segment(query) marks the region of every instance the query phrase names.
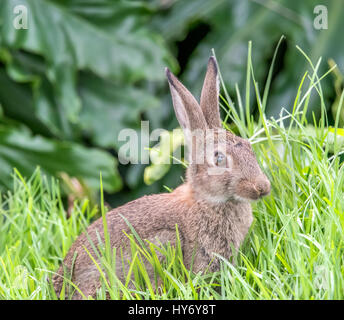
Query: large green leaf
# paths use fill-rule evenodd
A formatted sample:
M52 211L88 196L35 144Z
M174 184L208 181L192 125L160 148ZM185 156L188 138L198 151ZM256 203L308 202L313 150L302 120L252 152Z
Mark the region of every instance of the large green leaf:
M117 136L122 128L139 128L141 113L147 110L158 106L158 100L154 97L156 88L160 83L151 81L163 79L165 64L176 70L176 63L166 49L161 37L151 31L145 26L154 8L142 2L118 1L80 1L6 0L0 4L0 43L2 47L0 58L5 65L8 76L1 70L1 79L0 99L6 116L23 122L35 132L58 138L83 142L82 137L86 136L92 144L103 147L119 147ZM14 18L13 7L23 3L28 9L28 30L15 30L12 23ZM132 83L144 79L134 87ZM8 92L13 93L16 97L12 99Z
M150 37L153 33L147 29L147 24L150 20L152 15L158 11L160 6L158 2L154 3L153 1L148 2L138 1L116 0L99 0L95 1L81 0L52 0L53 2L66 8L72 13L77 15L106 31L110 34L115 34L120 37L137 36L137 31L150 32L146 36Z
M31 55L16 52L11 55L6 53L9 57L7 62L7 74L4 69L0 69L0 101L6 116L24 123L28 126L35 132L50 136L54 135L60 138L71 139L72 133L70 124L61 106L56 102L53 88L41 72L34 72L32 66L34 59ZM21 65L25 63L25 70Z
M16 83L11 80L3 69L0 69L0 103L2 108L6 115L31 127L36 129L34 131L44 134L49 134L49 130L35 115L35 111L30 87L24 84Z
M150 79L154 80L161 79L163 75L164 59L171 58L164 47L148 33L139 33L132 35L120 36L116 34L110 34L99 27L65 9L64 7L48 1L40 0L5 0L1 8L1 16L2 24L1 33L3 43L9 47L20 48L43 55L53 68L61 66L83 69L88 69L103 77L126 80ZM12 8L23 3L28 9L28 20L29 26L27 30L18 30L14 28L12 23L15 16ZM121 2L117 2L116 6L121 7Z
M83 74L80 78L80 94L83 105L83 109L80 115L81 126L90 137L91 141L95 144L104 147L114 147L118 150L121 144L118 140L118 134L123 129L129 128L140 129L140 114L145 110L159 106L159 101L155 98L144 91L133 87L119 87L108 81L103 80L89 74Z
M102 173L104 189L109 192L114 192L121 188L121 179L116 169L116 161L112 156L105 152L94 148L86 148L74 143L50 140L40 136L33 136L28 129L21 127L20 128L2 124L0 126L0 165L1 169L0 182L0 187L10 188L12 181L11 175L13 167L16 167L23 175L30 176L36 167L40 166L43 172L49 175L57 176L60 172L64 172L74 177L82 179L89 186L95 190L99 188L100 179L100 172Z
M5 0L0 7L0 19L1 23L0 38L2 46L13 49L22 49L43 56L46 64L45 75L52 85L55 104L61 107L63 112L72 123L77 123L80 110L82 106L76 90L77 84L77 70L89 70L101 77L112 79L119 83L128 83L142 79L149 80L160 80L164 77L163 72L165 64L175 66L174 60L170 56L162 43L162 39L144 29L140 29L129 34L125 34L118 32L110 32L56 3L40 0ZM13 10L15 6L22 4L27 7L28 17L28 29L14 29L13 20L16 16ZM119 12L124 3L118 2L115 7ZM54 122L50 117L47 122L48 126ZM47 97L46 93L39 92L40 96ZM57 109L53 104L50 108Z

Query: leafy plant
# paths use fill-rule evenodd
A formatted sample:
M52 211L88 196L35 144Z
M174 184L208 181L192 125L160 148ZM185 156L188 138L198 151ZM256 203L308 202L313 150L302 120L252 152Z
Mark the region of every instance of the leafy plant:
M113 149L117 151L120 145L117 139L118 133L122 128L139 128L141 113L147 109L157 107L159 103L154 94L157 81L162 80L164 64L176 69L176 64L166 49L161 38L143 26L150 8L143 3L120 2L115 4L107 1L99 2L92 10L97 13L103 5L107 5L109 15L116 15L115 23L120 26L128 17L123 12L134 12L138 15L135 24L124 30L100 21L95 13L92 19L86 19L81 11L76 8L78 1L6 0L0 3L0 60L3 64L0 68L0 101L3 111L2 115L3 149L5 149L6 137L15 136L24 148L22 152L5 157L7 150L1 151L1 161L6 163L5 172L1 179L0 187L9 186L11 169L16 166L25 176L39 164L45 172L54 175L64 172L85 180L91 188L98 188L98 184L94 184L89 177L99 175L99 170L103 171L105 191L110 192L118 191L122 185L121 178L116 170L117 161L110 153L94 149L99 148ZM24 5L28 14L28 29L17 29L12 25L16 15L14 7ZM43 141L52 150L49 158L38 150ZM20 122L28 128L8 124L8 120ZM152 85L151 89L146 88L149 81ZM36 147L35 157L33 153L32 147ZM73 149L68 153L64 152L68 149ZM140 84L144 79L147 83ZM92 149L86 150L91 145Z
M108 157L116 158L122 142L117 139L119 131L124 128L134 129L140 134L140 119L149 120L151 129L159 128L174 129L177 125L163 73L164 66L169 66L193 93L200 92L207 59L214 47L222 72L222 78L233 103L236 111L240 111L240 101L234 97L249 99L245 103L255 121L260 120L260 111L252 90L257 81L261 86L256 88L264 98L263 86L269 82L269 95L264 103L266 116L278 118L282 107L292 113L293 107L291 103L298 91L296 86L302 79L305 87L311 84L312 67L295 46L301 46L311 61L323 60L318 67L319 74L325 72L328 60L337 65L337 78L326 77L322 82L323 100L319 103L314 90L307 101L307 120L322 117L321 112L327 112L328 124L334 126L343 83L338 80L344 69L343 44L339 30L343 29L343 5L341 0L326 1L328 29L318 30L314 26L316 0L304 1L272 0L233 0L147 1L79 0L3 0L0 4L0 96L2 131L18 130L18 137L24 125L29 130L31 139L39 135L56 146L67 142L95 150L102 149ZM103 173L104 181L112 181L113 185L104 184L105 191L114 192L124 185L126 189L118 196L113 198L113 205L139 196L145 193L160 191L165 184L173 188L180 182L181 168L174 166L150 181L150 187L144 184L145 165L129 165L120 169L121 176L116 172L117 161L108 162ZM6 162L0 188L10 185L10 176L13 165L26 175L34 170L35 164L28 160L26 154ZM51 169L42 157L38 162L44 171L55 176L60 172L67 172L71 177L82 178L79 173L62 161ZM28 29L15 29L12 21L18 16L13 10L16 5L25 5L28 13ZM249 81L246 70L247 60L247 44L251 39L253 49L251 58L255 68L254 81ZM89 156L75 158L71 155L70 162L89 162ZM99 167L89 164L91 175L98 176ZM273 46L279 42L281 35L285 36L276 54ZM246 96L245 86L250 86L250 97ZM341 113L338 124L343 123ZM274 60L274 69L269 69ZM328 106L326 111L321 104Z
M236 89L236 83L240 89L245 85L247 79L245 75L247 42L252 41L253 45L252 62L255 66L255 78L262 85L267 81L270 65L274 52L273 43L278 43L281 36L285 35L285 39L276 58L276 67L274 71L269 98L266 108L267 116L278 116L282 107L291 111L290 104L297 90L293 84L300 81L300 77L304 72L309 71L309 63L294 49L297 45L302 47L312 61L316 61L321 57L325 62L330 59L334 60L340 71L344 71L344 59L341 53L344 49L344 44L339 30L343 30L344 25L343 10L343 3L339 0L331 0L326 2L328 29L317 29L314 25L314 20L317 16L314 9L320 3L316 0L304 1L274 0L270 1L260 0L227 1L223 0L208 1L204 0L191 0L186 3L182 1L171 2L169 8L154 16L153 24L169 42L177 42L189 51L182 78L187 86L194 92L200 92L207 59L213 47L222 68L222 75L228 91L234 96ZM331 99L334 94L331 79L326 79L323 83L324 99ZM319 106L312 98L309 110L314 110L319 118ZM253 98L249 107L258 119L258 108ZM326 70L326 62L320 66L319 72ZM179 56L184 57L183 52L178 52ZM313 118L311 112L308 117Z

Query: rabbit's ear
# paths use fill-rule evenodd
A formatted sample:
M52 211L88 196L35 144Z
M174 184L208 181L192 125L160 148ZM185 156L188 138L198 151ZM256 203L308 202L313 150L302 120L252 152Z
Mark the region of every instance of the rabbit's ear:
M206 121L203 114L200 106L196 100L193 96L177 78L172 74L168 68L166 68L166 73L169 84L173 102L174 109L178 120L183 130L188 130L193 131L198 129L205 130L207 129Z
M218 69L216 59L214 56L210 56L208 63L207 70L201 94L200 105L209 128L213 129L222 127L219 109L219 82Z

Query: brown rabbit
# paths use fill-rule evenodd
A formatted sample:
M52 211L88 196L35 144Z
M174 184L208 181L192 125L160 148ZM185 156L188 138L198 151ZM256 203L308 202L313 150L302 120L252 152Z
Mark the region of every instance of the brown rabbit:
M170 87L175 112L178 120L185 133L186 144L191 152L186 182L170 193L157 194L143 197L112 210L106 215L112 249L121 247L129 257L128 240L123 231L130 234L130 228L121 216L127 219L142 239L174 244L176 240L176 223L178 226L185 266L190 267L193 259L193 272L205 271L208 267L212 271L219 270L219 260L214 254L218 254L228 259L232 254L231 247L238 248L246 235L253 219L250 202L268 194L270 190L270 184L267 178L262 172L249 142L221 128L221 122L219 108L219 85L217 64L215 57L210 57L199 104L191 94L167 68L166 73ZM75 241L65 258L63 264L71 273L71 279L85 295L94 297L100 285L99 273L84 247L93 254L93 248L84 232ZM93 243L98 243L98 235L104 240L102 219L99 219L88 227L87 232ZM59 295L63 282L63 267L61 266L53 279L55 291ZM120 276L123 272L121 262L116 267L116 274L122 280ZM76 291L72 299L82 299L81 295ZM204 146L213 139L212 149ZM153 280L153 267L150 271ZM73 270L70 270L74 259ZM192 132L199 132L194 136ZM203 158L204 161L196 161Z

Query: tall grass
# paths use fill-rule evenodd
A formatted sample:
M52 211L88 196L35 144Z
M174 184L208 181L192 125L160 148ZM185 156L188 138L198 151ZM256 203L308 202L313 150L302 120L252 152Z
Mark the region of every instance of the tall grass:
M62 203L58 183L54 180L49 181L37 170L30 179L25 180L16 169L13 178L13 191L1 195L0 214L0 298L5 299L52 299L54 296L48 281L51 271L55 271L62 257L66 254L73 241L97 212L96 208L91 210L86 199L82 204L74 206L69 219Z
M273 64L262 94L255 79L251 58L251 44L249 44L246 87L242 96L236 85L235 107L224 87L221 105L227 114L223 126L250 140L263 169L271 181L271 195L253 204L254 222L233 264L222 258L221 271L213 274L194 274L184 267L180 248L166 246L158 247L139 238L134 229L129 236L132 250L131 268L126 283L120 284L113 272L115 251L109 247L108 238L99 248L103 285L96 298L134 299L344 299L344 170L340 158L344 151L344 130L338 127L339 108L334 127L328 127L325 100L322 93L321 80L333 70L318 75L321 59L314 66L302 49L297 48L309 63L309 70L300 76L301 82L295 85L295 101L290 101L292 112L282 110L279 119L266 119L264 111L268 100ZM15 171L13 192L2 195L0 209L0 298L5 299L52 299L56 297L47 279L57 268L74 239L90 222L96 214L105 216L104 207L91 209L87 199L82 203L76 203L68 219L63 206L56 181L47 181L38 171L27 181ZM308 123L306 115L311 94L316 95L321 114L320 120ZM144 263L149 260L162 280L160 287L149 281ZM255 95L260 117L254 120L250 112L251 97ZM134 275L134 288L130 287L130 275ZM158 254L167 257L162 261L158 259ZM343 105L344 93L339 104Z

